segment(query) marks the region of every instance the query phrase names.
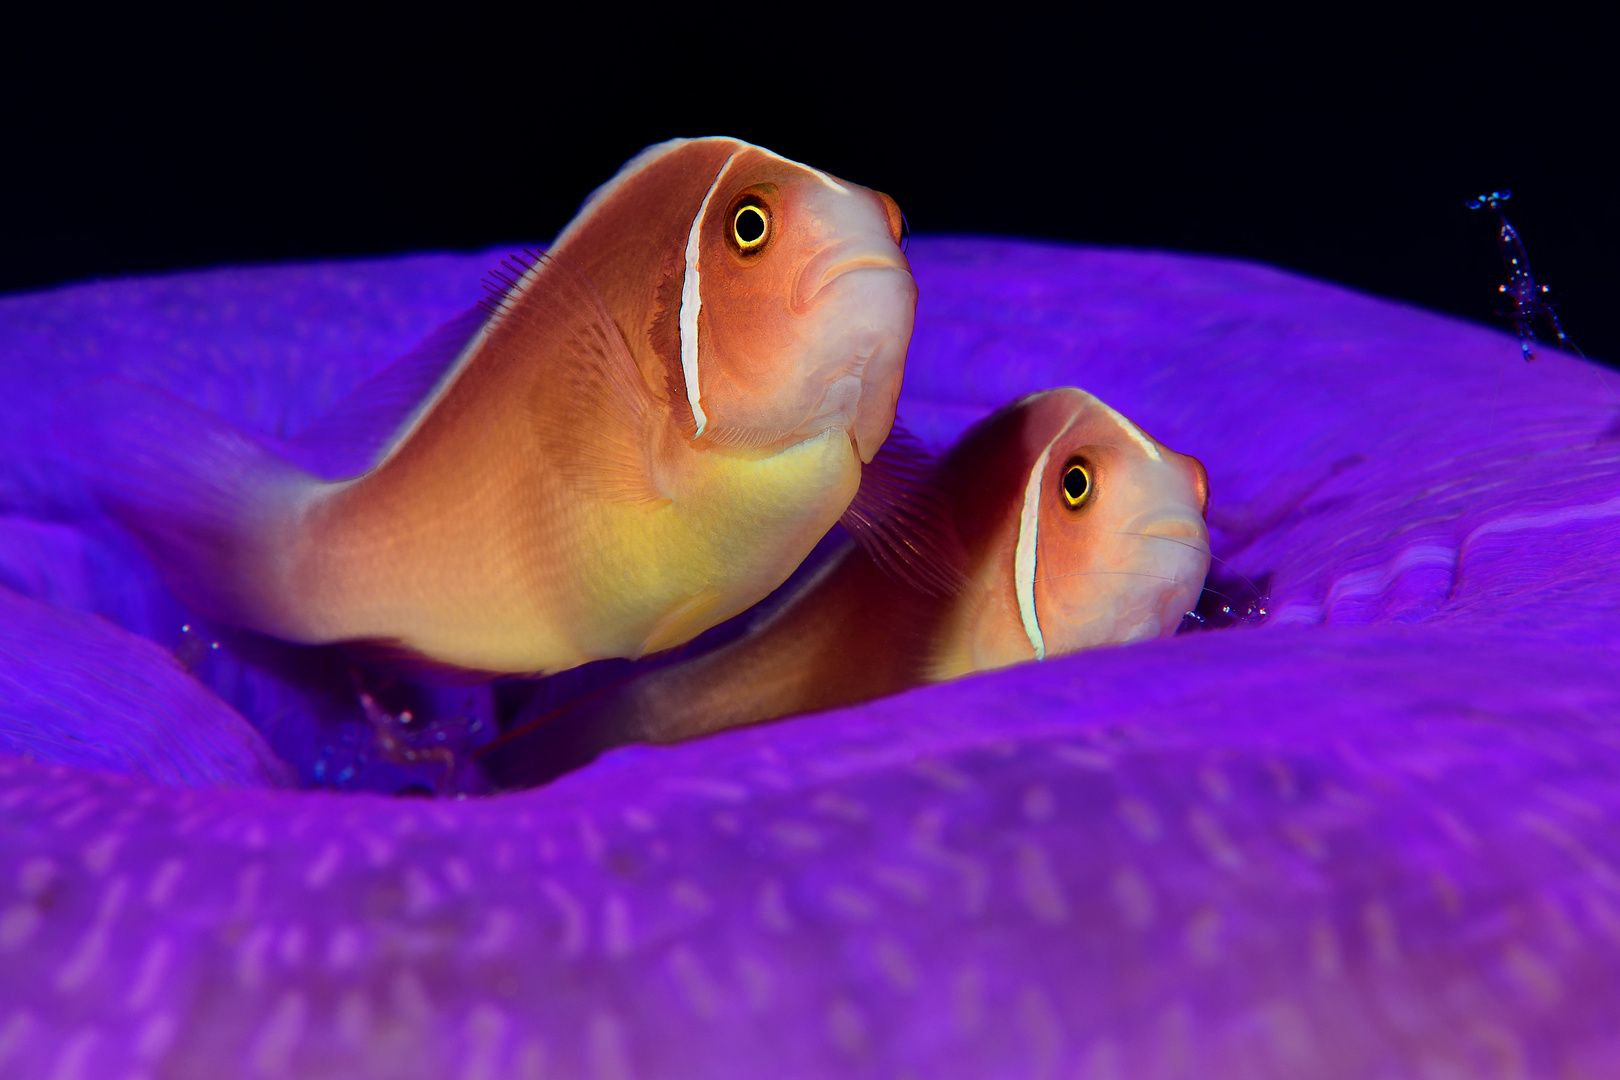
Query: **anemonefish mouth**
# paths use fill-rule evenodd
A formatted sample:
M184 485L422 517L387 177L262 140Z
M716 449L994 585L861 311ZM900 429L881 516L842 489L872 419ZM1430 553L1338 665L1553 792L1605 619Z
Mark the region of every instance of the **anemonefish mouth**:
M1206 527L1203 520L1190 516L1163 516L1146 521L1135 527L1127 526L1124 531L1143 536L1185 541L1207 548L1208 544L1208 536Z
M808 261L798 275L794 285L792 302L794 310L802 312L814 306L828 288L845 275L859 271L875 270L901 273L910 276L909 264L902 253L892 245L840 245L831 246Z

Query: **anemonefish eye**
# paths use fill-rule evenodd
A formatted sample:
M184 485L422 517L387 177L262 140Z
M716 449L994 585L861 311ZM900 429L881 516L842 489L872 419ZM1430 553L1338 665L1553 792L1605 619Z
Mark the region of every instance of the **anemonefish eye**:
M771 221L768 209L756 201L745 201L733 212L731 240L741 253L750 254L761 250L769 239Z
M1092 477L1089 470L1080 460L1072 460L1065 465L1061 487L1065 505L1072 510L1078 510L1088 501L1093 489Z

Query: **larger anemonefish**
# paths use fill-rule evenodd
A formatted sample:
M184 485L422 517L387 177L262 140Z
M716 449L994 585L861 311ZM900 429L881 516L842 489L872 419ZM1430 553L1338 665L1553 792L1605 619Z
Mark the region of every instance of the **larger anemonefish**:
M1083 391L1069 387L1035 394L997 412L971 429L942 459L930 487L949 506L939 523L955 535L933 545L940 551L956 545L966 580L953 589L915 589L860 548L849 545L758 627L715 651L646 673L515 730L482 753L485 770L502 787L537 783L580 765L611 746L637 741L670 742L742 724L859 702L922 684L1099 646L1173 634L1199 597L1209 564L1207 476L1199 461L1166 448L1102 401Z
M448 325L393 369L366 385L305 440L340 439L371 429L382 435L370 468L351 478L326 482L219 420L150 390L119 383L92 384L64 403L57 427L103 500L137 534L181 597L211 616L296 643L374 642L449 668L506 673L553 672L599 658L636 656L676 645L753 604L783 582L846 509L893 422L917 294L902 247L903 219L893 199L732 138L669 141L646 149L592 195L546 254L516 266L485 309Z

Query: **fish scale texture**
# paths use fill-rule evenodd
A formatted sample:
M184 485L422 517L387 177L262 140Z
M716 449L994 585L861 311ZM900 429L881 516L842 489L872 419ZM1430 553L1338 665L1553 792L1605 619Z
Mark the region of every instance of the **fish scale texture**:
M623 749L541 791L460 802L276 789L243 779L266 765L238 710L287 758L308 751L322 701L288 680L251 683L251 662L181 636L182 612L121 533L104 520L50 441L50 402L71 384L107 373L142 378L272 436L294 433L349 388L476 297L488 255L216 271L74 287L0 301L0 580L43 629L0 659L0 1064L3 1077L644 1077L1601 1078L1620 1072L1620 519L1620 390L1612 373L1548 350L1527 366L1512 336L1254 265L1209 258L923 237L910 250L922 296L901 409L909 426L937 446L1006 400L1051 385L1082 385L1209 469L1216 582L1267 584L1264 620L1035 664L675 747ZM76 664L75 723L105 744L92 761L33 746ZM185 737L208 751L170 760Z

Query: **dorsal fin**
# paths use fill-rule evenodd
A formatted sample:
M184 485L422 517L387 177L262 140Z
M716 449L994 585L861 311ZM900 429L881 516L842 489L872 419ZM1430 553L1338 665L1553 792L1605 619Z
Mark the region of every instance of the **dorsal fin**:
M966 552L954 524L951 500L939 485L937 464L918 439L905 430L897 419L886 441L870 463L864 466L858 493L839 521L884 574L926 595L946 596L958 593L965 583Z
M476 306L440 326L407 354L361 383L331 410L284 445L288 455L327 479L347 478L367 472L390 453L457 370L456 362L489 315Z
M567 408L549 413L569 417L567 425L543 420L536 429L559 473L582 494L591 498L651 505L668 499L656 488L650 455L658 407L601 295L580 266L563 254L531 253L528 268L495 304L491 333L509 331L522 336L546 364L545 395L562 395Z

